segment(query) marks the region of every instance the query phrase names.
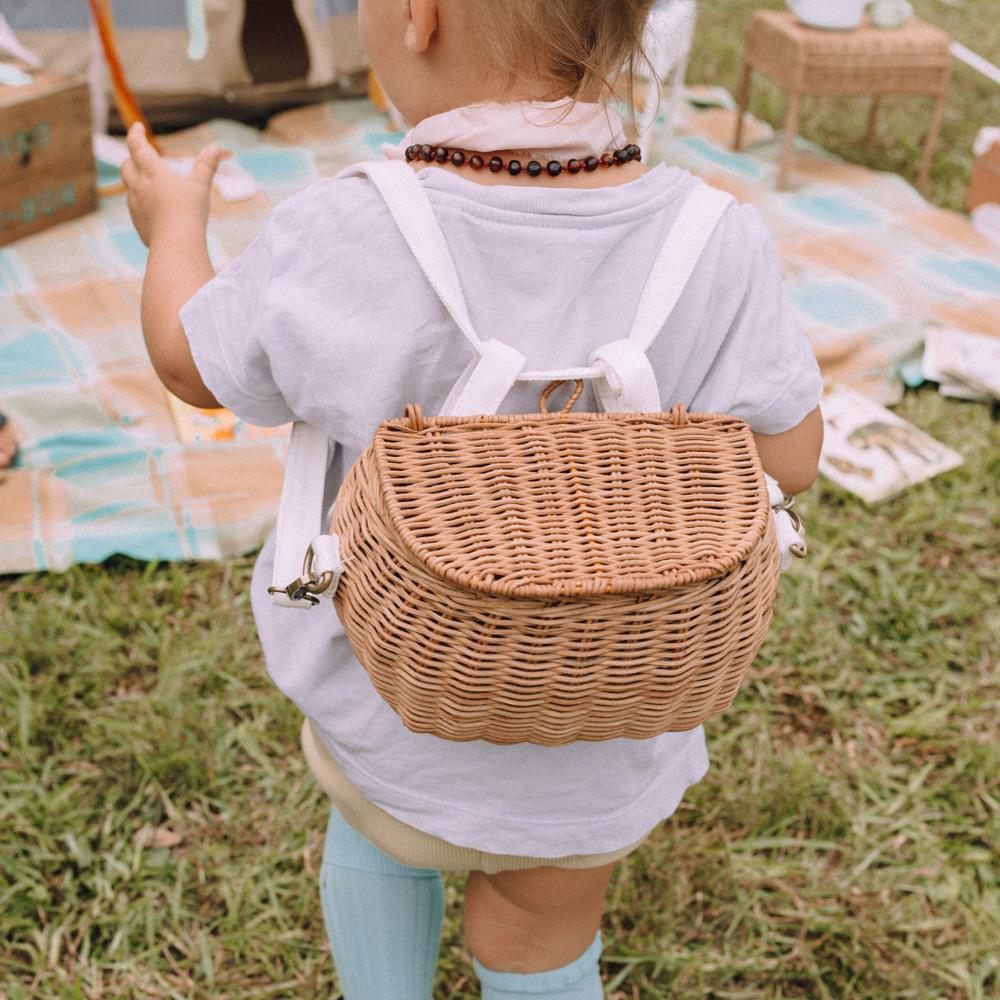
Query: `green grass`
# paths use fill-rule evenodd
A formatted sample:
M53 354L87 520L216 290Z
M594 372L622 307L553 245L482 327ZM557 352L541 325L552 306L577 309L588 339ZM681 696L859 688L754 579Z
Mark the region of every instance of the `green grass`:
M1000 697L996 488L1000 437L986 407L949 401L927 391L907 396L898 412L964 454L966 465L872 510L823 484L803 499L814 553L786 579L772 635L733 711L708 725L713 767L672 819L615 871L606 919L603 970L611 1000L678 998L991 998L1000 996ZM336 989L315 891L326 808L297 751L297 715L266 679L254 634L247 596L251 559L220 564L145 566L128 561L0 581L0 998L328 998ZM946 151L934 169L935 197L944 204L960 203L972 134L980 124L999 122L998 94L959 74L949 113ZM691 78L733 85L741 51L739 27L754 4L703 2L702 31ZM470 1000L479 994L459 932L462 879L451 878L436 1000ZM989 0L968 1L964 17L936 0L920 5L985 54L1000 49L998 19L988 17ZM804 134L853 159L865 114L848 103L805 120ZM912 174L919 146L916 140L873 153L870 165ZM763 88L752 110L770 118L778 100ZM905 132L910 110L886 116L887 133Z
M927 390L907 397L900 412L966 455L966 466L870 511L850 497L821 486L803 499L814 553L786 579L773 632L734 710L709 725L713 768L649 844L618 867L609 900L604 968L611 998L773 997L984 998L1000 996L1000 700L995 503L1000 436L985 407L948 401ZM325 808L297 753L297 714L272 687L262 668L248 608L249 559L218 565L144 566L122 559L105 566L4 581L0 622L0 979L9 997L329 997L335 987L315 892ZM449 877L449 913L442 953L437 1000L478 996L458 926L462 879ZM149 829L177 834L176 846L142 846Z

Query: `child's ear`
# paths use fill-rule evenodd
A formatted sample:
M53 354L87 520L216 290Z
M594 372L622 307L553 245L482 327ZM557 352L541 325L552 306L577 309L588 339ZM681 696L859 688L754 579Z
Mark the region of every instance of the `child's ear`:
M405 47L409 53L418 54L425 52L429 46L432 37L437 30L438 18L437 0L405 0L407 25L405 37Z

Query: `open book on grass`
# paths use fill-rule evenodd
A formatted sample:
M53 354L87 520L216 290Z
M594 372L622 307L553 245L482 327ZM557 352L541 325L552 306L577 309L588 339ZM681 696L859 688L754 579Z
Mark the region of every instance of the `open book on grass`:
M961 465L962 456L883 407L850 389L837 386L823 398L821 405L825 428L825 437L819 470L831 480L869 503L875 503L895 495L909 486Z

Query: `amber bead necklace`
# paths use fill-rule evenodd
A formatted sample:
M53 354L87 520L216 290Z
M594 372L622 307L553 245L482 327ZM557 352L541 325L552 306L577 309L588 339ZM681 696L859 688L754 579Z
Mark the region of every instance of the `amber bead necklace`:
M498 155L488 156L482 153L440 146L424 144L407 146L405 157L407 162L423 161L428 163L449 164L456 167L468 167L476 171L486 169L495 174L505 171L512 176L518 176L523 172L534 178L546 173L553 178L565 172L575 175L581 172L593 172L599 169L641 161L641 149L634 144L596 156L569 159L565 161L549 160L545 164L534 158L523 164L518 158L506 160Z

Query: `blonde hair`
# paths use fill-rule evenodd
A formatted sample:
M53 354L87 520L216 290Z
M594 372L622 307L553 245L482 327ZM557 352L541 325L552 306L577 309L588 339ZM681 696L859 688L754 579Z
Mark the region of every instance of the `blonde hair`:
M552 84L552 98L567 96L584 101L599 101L622 95L632 106L636 75L645 58L642 48L643 31L647 17L656 0L465 0L465 9L482 47L494 65L490 68L507 76L506 89L512 88L525 73Z

